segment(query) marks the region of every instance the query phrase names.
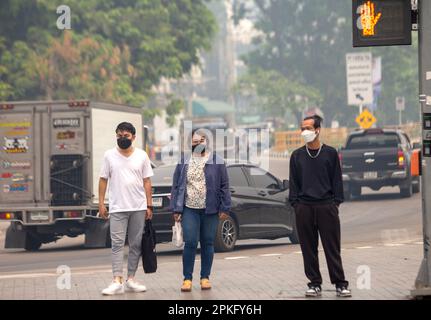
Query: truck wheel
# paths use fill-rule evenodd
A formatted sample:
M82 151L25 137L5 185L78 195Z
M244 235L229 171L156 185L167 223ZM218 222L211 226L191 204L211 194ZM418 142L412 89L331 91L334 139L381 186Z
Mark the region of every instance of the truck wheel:
M407 186L400 185L400 195L404 198L408 198L412 196L413 192L413 185L410 181Z
M42 242L38 239L27 232L26 236L25 245L25 250L28 251L32 252L37 251L39 250L42 244Z
M419 193L421 189L420 186L420 181L419 179L417 183L413 185L413 189L412 191L414 194Z
M289 236L289 238L292 244L299 244L299 237L297 231L296 220L295 213L293 213L293 217L292 222L293 220L292 227L292 232Z
M218 225L216 237L215 242L215 252L225 252L232 251L238 238L238 229L236 224L233 218L229 216L224 220L220 220Z

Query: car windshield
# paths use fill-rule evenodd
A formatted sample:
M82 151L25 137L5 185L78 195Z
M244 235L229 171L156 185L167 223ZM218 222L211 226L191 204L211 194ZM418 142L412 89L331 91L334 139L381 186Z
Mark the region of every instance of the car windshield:
M397 148L400 142L398 135L394 133L387 133L383 134L369 134L357 136L352 137L347 145L347 149L360 149L381 148L387 147L390 148Z
M154 175L155 176L151 177L152 184L167 184L172 183L174 170L175 170L175 166L162 166L154 169L153 168Z

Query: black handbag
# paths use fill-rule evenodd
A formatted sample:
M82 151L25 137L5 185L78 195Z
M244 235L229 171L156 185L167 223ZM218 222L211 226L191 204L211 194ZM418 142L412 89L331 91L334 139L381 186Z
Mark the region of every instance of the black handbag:
M156 244L156 234L150 219L145 222L144 233L142 239L142 260L143 268L145 273L155 273L157 269L157 265Z

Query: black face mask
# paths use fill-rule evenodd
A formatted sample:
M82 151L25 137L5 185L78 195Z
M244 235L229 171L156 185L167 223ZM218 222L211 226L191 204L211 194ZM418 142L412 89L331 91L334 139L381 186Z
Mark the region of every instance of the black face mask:
M119 147L119 148L123 149L127 149L131 146L132 142L131 140L125 137L122 137L117 139L117 144Z
M204 154L206 149L206 145L204 144L198 144L196 145L192 145L192 152L195 153L199 153Z

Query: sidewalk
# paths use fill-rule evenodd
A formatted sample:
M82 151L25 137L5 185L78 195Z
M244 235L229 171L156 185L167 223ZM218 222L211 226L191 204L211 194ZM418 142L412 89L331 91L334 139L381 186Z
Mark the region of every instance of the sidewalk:
M109 266L99 269L88 269L72 270L70 290L57 290L57 275L54 270L46 273L34 274L0 275L0 299L140 299L177 299L181 300L196 299L258 300L275 299L303 299L307 281L303 273L302 256L299 251L286 252L281 247L279 253L251 256L240 256L242 252L233 252L226 258L216 257L212 276L213 290L204 292L200 290L198 281L194 281L193 291L189 293L180 293L182 266L180 256L176 262L159 263L157 274L145 275L140 267L136 278L145 283L148 289L147 293L135 294L128 293L113 297L103 297L99 292L111 282L111 271ZM415 280L422 257L423 248L419 241L405 244L394 244L376 247L355 247L343 249L342 253L346 275L350 283L354 299L408 299ZM321 269L324 279L322 299L336 299L334 287L330 285L323 252L320 252ZM361 290L357 285L367 286L366 272L370 271L370 288ZM199 261L196 262L195 277L198 280ZM299 246L295 246L294 250L299 250Z

